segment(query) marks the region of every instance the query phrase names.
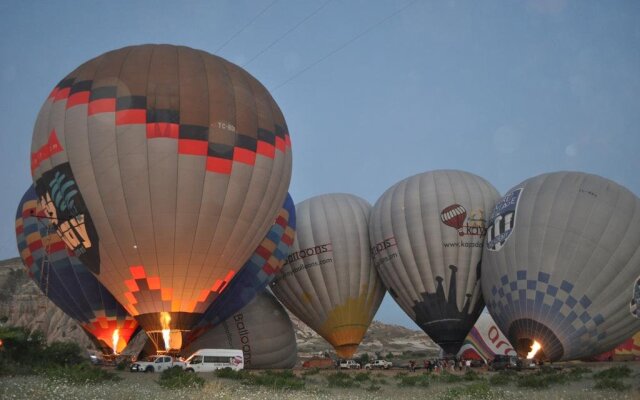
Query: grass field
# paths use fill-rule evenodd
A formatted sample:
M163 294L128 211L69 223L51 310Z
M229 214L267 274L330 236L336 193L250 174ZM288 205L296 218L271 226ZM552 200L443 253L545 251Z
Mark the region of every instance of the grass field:
M542 399L546 400L559 399L640 399L640 362L596 363L558 364L563 369L549 369L508 374L477 370L471 374L458 373L435 376L429 376L419 371L412 373L400 370L366 372L358 371L310 371L296 370L294 374L255 372L222 378L212 373L200 374L206 381L202 388L165 389L159 385L160 374L131 373L127 371L114 371L122 380L96 384L71 383L60 376L32 376L0 377L0 399L133 399L137 400L148 399L302 399L416 399L420 398L439 399Z

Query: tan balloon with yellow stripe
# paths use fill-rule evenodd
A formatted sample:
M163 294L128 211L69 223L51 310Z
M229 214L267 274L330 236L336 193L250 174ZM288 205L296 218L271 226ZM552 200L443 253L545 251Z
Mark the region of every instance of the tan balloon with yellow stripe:
M372 263L369 249L368 222L371 206L365 200L349 194L328 194L311 198L296 205L297 223L296 239L288 259L271 286L272 291L290 311L326 339L336 350L339 357L348 358L353 356L364 336L381 302L385 292L380 279Z

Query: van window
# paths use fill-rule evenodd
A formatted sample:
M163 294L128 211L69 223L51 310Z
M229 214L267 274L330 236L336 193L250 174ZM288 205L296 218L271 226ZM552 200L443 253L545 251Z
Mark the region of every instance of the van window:
M189 363L190 364L198 364L202 363L203 359L203 356L198 355L193 357L192 358Z
M227 356L204 356L204 362L207 363L229 363L230 361L229 357Z

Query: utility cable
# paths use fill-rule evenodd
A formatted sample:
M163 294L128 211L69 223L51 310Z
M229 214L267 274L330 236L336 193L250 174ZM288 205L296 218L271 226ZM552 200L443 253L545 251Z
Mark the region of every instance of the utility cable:
M232 35L232 36L219 47L217 48L216 53L218 53L225 47L234 39L251 25L262 15L278 1L279 0L274 0L269 4L259 13L246 24Z

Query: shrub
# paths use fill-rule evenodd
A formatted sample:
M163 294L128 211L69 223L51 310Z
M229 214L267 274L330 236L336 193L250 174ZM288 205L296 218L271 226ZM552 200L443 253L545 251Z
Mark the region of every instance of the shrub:
M47 364L60 365L66 366L80 364L86 361L82 354L83 351L77 343L73 342L54 342L45 348L42 354L43 358Z
M378 386L371 382L370 386L366 387L365 390L371 392L379 391L381 388L381 386Z
M354 387L358 387L359 385L358 383L351 379L350 375L342 372L337 372L326 376L329 387L338 387L345 388Z
M540 374L529 374L527 375L519 376L517 380L517 386L520 387L537 389L546 388L550 385L547 380L547 377Z
M472 370L468 370L463 376L463 379L466 381L471 381L482 380L483 378L476 372Z
M205 382L203 378L194 373L184 371L180 366L174 366L162 372L159 379L158 384L162 387L166 389L196 388L200 388L203 387Z
M267 386L274 389L280 389L299 390L304 388L306 383L305 383L304 379L298 377L290 370L286 370L284 371L265 371L258 375L252 374L245 374L245 378L243 379L243 383L251 385Z
M613 367L599 372L594 374L593 377L596 379L601 379L605 378L618 379L629 377L633 371L629 367L625 366L616 366L618 367Z
M247 378L250 373L244 370L237 371L231 368L227 367L226 368L218 369L214 372L217 377L221 378L237 380L241 380Z
M362 372L356 374L353 379L358 382L361 382L370 380L370 374L366 372Z
M54 380L60 380L72 384L91 384L112 381L120 381L122 378L111 372L86 364L77 364L79 365L67 366L51 366L43 370L42 371L47 378Z
M320 369L316 367L311 369L303 371L302 374L302 376L309 376L318 374L320 371Z
M400 376L400 380L397 385L400 387L410 387L418 385L418 386L427 387L430 383L428 375L406 375L401 377Z
M630 387L629 385L625 385L621 379L617 378L602 378L597 380L595 386L594 384L594 389L611 389L617 391L624 391L629 389Z
M445 383L456 383L461 382L465 379L461 376L452 374L448 372L444 371L439 375L438 380Z
M500 386L509 384L512 380L513 376L509 374L505 374L501 372L490 377L488 382L492 385Z
M128 368L131 363L127 360L120 360L116 365L116 370L121 371L128 369Z

